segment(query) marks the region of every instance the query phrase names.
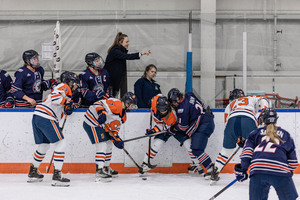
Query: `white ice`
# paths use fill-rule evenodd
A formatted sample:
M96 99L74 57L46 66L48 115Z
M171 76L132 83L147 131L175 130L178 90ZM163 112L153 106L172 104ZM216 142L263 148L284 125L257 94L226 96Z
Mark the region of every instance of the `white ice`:
M144 180L136 174L121 174L111 182L107 183L98 182L94 182L94 174L64 174L64 177L71 179L71 187L55 187L51 186L51 174L46 174L43 182L35 183L27 183L27 174L0 174L0 200L64 200L68 199L75 200L157 200L207 200L223 188L235 178L233 174L221 174L221 178L217 185L210 186L209 181L196 175L186 174L166 174L148 173L148 180ZM242 183L237 182L217 197L216 200L248 200L248 194L249 180ZM293 178L298 191L300 191L300 175L294 175ZM269 200L274 200L278 199L276 195L275 191L272 187L269 194Z

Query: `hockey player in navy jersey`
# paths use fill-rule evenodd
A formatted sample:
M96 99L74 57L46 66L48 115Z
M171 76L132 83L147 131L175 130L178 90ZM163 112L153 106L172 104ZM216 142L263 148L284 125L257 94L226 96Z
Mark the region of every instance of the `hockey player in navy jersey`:
M191 144L192 154L195 155L204 168L208 169L205 175L204 173L204 179L209 179L213 168L213 164L209 155L205 151L208 139L213 132L215 127L214 121L213 119L214 117L210 110L211 109L206 110L202 102L192 93L186 93L185 96L176 88L174 88L169 91L168 95L168 99L172 106L176 109L177 121L175 125L170 128L170 132L174 131L181 131L191 138Z
M18 69L15 73L15 80L12 86L11 90L16 102L15 103L15 107L32 107L36 106L36 104L41 102L43 97L43 91L53 88L51 87L57 83L55 79L45 80L43 79L44 75L44 70L42 66L40 66L38 56L40 55L34 50L28 50L23 53L24 66Z
M9 92L11 88L12 80L9 74L4 70L0 70L0 109L1 107L6 108L12 108L14 104L14 101Z
M250 179L249 190L250 200L267 200L270 186L274 187L279 198L279 200L295 200L298 196L292 177L293 176L293 172L298 166L294 142L289 133L285 130L277 126L276 127L277 115L275 109L267 108L262 113L262 120L264 124L264 127L259 128L251 132L246 142L241 155L240 156L241 160L240 164L235 165L235 174L238 181L242 182L248 178L247 170L249 169L250 173Z
M110 83L109 80L109 75L106 69L102 68L104 67L104 61L100 55L96 53L92 52L94 53L88 53L85 57L85 61L87 64L87 69L81 73L80 74L79 76L81 81L82 87L82 101L81 105L84 107L87 107L91 105L98 100L107 99L109 98L108 89Z
M37 148L33 156L33 161L30 167L30 170L28 176L28 182L39 182L43 180L44 175L39 173L38 168L43 160L45 156L47 151L50 147L50 143L55 144L55 148L53 156L54 169L54 173L52 179L52 186L69 186L70 180L66 178L61 178L61 171L63 164L65 156L65 149L66 145L62 131L58 124L65 115L72 115L73 110L77 108L72 99L72 94L77 88L80 82L79 77L75 73L66 71L67 72L62 73L60 79L61 79L61 83L55 86L51 92L43 102L43 103L37 105L33 114L32 123L35 142L37 144Z

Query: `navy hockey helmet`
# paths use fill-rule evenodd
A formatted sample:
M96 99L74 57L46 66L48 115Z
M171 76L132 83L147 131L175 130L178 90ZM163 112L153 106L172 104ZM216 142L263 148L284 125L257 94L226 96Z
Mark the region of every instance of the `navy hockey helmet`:
M234 89L231 93L229 97L229 100L232 101L237 98L245 96L244 91L241 89Z
M183 98L183 94L176 88L172 88L168 93L168 101L171 103L175 102L175 103L179 101L177 100L181 100Z
M101 69L103 68L105 63L102 57L98 54L94 52L86 54L85 58L85 62L89 65L90 65L97 69ZM98 59L100 60L100 64L98 67L97 64L95 63L95 59L96 60Z
M23 51L23 55L22 57L25 64L30 64L30 60L35 57L37 57L40 55L34 50L28 50L24 52Z
M71 81L72 86L75 83L79 84L78 85L80 84L80 80L77 74L76 74L72 72L66 71L62 73L60 77L61 82L64 83L69 84Z
M278 118L276 110L272 108L267 108L263 110L261 114L262 120L264 124L269 124L274 123L274 124L276 123Z
M137 100L136 95L131 92L127 92L122 98L122 102L123 102L125 103L125 107L127 103L130 107L131 104L135 105L137 104Z

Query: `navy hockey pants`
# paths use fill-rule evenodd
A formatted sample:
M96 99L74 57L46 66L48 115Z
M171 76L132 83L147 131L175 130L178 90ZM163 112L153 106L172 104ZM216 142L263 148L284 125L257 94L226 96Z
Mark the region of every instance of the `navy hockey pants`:
M250 177L250 186L249 184L250 189L249 190L250 200L267 200L269 192L270 186L274 187L278 196L279 200L295 200L298 196L292 177L284 176L280 176L265 174L255 174Z

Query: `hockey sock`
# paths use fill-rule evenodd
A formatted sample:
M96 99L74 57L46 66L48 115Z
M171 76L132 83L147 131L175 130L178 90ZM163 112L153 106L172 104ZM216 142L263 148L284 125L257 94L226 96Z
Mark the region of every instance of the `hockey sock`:
M153 142L152 146L151 144L150 155L150 159L154 159L154 158L163 144L166 142L160 139L154 139ZM143 162L148 163L148 151L147 151L145 156Z
M183 145L187 150L190 157L193 163L198 164L199 164L199 162L196 156L192 153L192 149L190 148L191 146L191 139L188 139L184 141Z
M106 154L107 145L106 142L95 143L96 148L95 161L98 166L98 168L103 168L104 166Z
M212 162L211 159L208 154L207 154L203 151L198 149L198 150L193 149L192 152L196 157L197 155L197 159L200 161L198 162L202 164L204 168L208 169L212 166Z
M32 163L34 167L38 168L43 160L50 146L49 144L39 144L38 147L33 156L33 161Z
M107 146L106 153L105 162L104 166L109 166L110 164L112 155L112 151L113 143L109 140L110 141L106 141Z
M223 168L225 164L234 151L234 149L228 149L223 147L221 151L218 155L215 163L215 167L217 168L217 172L220 172Z
M65 141L64 139L59 141L56 144L55 150L54 152L53 161L55 169L61 171L65 156L65 149L66 143L65 145Z

